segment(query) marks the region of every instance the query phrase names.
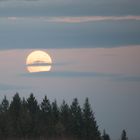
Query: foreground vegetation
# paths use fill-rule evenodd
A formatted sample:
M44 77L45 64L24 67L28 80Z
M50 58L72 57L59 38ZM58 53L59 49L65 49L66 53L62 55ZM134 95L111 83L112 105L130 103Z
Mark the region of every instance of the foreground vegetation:
M53 101L51 104L49 100L46 95L40 105L38 103L33 94L30 95L29 98L25 99L20 99L19 94L15 94L10 104L6 97L5 96L0 106L0 137L4 139L9 138L35 138L40 139L47 138L63 138L84 139L88 140L95 139L100 139L100 133L94 117L94 115L90 107L90 105L88 99L86 99L83 107L82 110L76 98L75 98L70 106L64 101L63 102L59 108L56 101Z
M7 140L5 139L16 140L21 140L19 139L26 140L30 139L37 140L102 140L110 140L110 138L108 134L106 134L105 130L102 137L100 133L95 119L94 114L90 106L88 98L86 98L83 107L80 106L76 97L72 102L69 106L64 100L63 103L59 106L58 107L56 100L52 102L50 102L46 95L40 104L39 105L33 94L29 94L31 95L26 99L21 99L18 93L16 93L10 103L5 96L0 105L0 139ZM125 129L122 134L122 140L126 140L126 134Z

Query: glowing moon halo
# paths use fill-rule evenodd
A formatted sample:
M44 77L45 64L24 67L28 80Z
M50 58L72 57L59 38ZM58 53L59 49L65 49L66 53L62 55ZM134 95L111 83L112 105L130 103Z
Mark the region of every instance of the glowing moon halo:
M33 72L39 72L50 71L51 69L52 60L49 54L44 51L36 50L38 51L34 51L32 52L28 55L26 60L27 70L32 73Z

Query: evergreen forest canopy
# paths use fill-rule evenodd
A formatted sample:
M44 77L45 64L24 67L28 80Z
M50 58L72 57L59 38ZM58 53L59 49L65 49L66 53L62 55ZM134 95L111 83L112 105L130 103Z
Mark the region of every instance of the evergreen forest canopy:
M57 105L57 101L55 100L52 102L45 96L41 103L39 105L33 94L29 94L31 95L26 99L25 98L21 99L18 93L16 93L13 98L11 102L9 102L5 96L0 105L0 139L6 140L24 139L24 140L28 139L47 140L53 139L54 140L86 140L110 140L110 138L108 134L104 131L103 135L101 136L100 132L97 125L94 114L89 103L88 97L87 99L86 97L83 107L80 106L77 98L73 99L71 105L68 105L64 100L60 106ZM127 139L125 130L123 130L122 133L122 140L126 140Z

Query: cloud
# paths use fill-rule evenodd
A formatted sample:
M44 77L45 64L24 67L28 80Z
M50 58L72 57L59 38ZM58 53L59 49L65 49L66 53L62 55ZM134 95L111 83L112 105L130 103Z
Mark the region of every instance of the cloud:
M57 71L53 71L49 72L44 72L30 73L26 73L19 75L22 76L36 78L40 77L43 78L49 77L52 78L57 78L55 77L59 78L57 77L62 78L84 78L82 77L87 78L85 77L90 78L106 78L108 79L117 81L122 82L120 81L125 82L123 81L132 82L140 82L140 75L127 75L118 73L114 74L116 73L106 73L92 72L88 72L72 71L61 71L55 72Z
M139 38L140 34L140 27L139 29L140 21L140 16L83 16L79 16L75 17L69 16L62 17L34 16L36 17L30 16L26 17L14 16L9 16L7 17L0 17L0 43L1 41L0 49L33 49L38 48L36 49L61 48L96 48L100 47L105 48L114 47L140 45L140 40Z
M115 79L118 81L122 81L125 82L123 81L132 82L140 82L140 76L123 76Z
M0 0L1 1L0 8L0 16L116 16L135 15L140 15L139 4L140 6L140 1L136 0L116 0L118 1L112 0L105 0L107 1L99 0L73 0Z
M129 20L138 20L138 21L140 20L140 16L133 16L130 15L126 16L87 16L71 17L70 16L64 17L2 17L1 19L7 20L6 19L13 21L27 21L27 22L32 20L33 21L42 21L47 22L62 23L76 23L91 22L106 21L114 21Z
M63 77L61 78L70 77L80 77L78 78L83 77L115 77L119 75L113 74L102 73L92 72L86 72L72 71L57 71L59 72L53 71L49 71L51 72L43 72L31 73L27 73L21 74L21 76L32 77L37 78L35 77L40 77L44 78L49 77Z
M126 20L140 20L140 16L119 16L121 17L115 16L85 16L81 17L55 17L49 18L47 19L46 17L46 21L53 22L59 22L70 23L74 23L89 22L102 21L113 20L111 21Z
M63 78L67 77L71 78L72 77L79 78L86 77L91 78L96 77L100 78L98 77L103 78L112 78L117 77L115 78L122 76L119 74L114 74L104 73L92 72L88 72L72 71L61 71L55 72L57 71L52 71L50 72L44 72L30 73L26 73L22 74L22 76L31 77L35 77L33 78L40 77L44 78L49 77L54 77L52 78L59 77Z

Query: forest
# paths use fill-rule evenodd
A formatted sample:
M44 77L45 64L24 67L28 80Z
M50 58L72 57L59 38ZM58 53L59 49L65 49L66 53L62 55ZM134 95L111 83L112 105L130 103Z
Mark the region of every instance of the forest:
M67 104L63 99L62 105L58 105L56 100L55 99L52 103L47 97L47 96L44 97L40 104L38 102L35 97L31 92L30 96L26 99L20 97L18 93L16 93L13 97L11 101L7 101L6 95L3 99L0 104L0 140L110 140L110 136L104 131L102 135L101 132L100 132L95 118L94 113L90 105L88 98L86 98L84 103L82 107L80 106L77 98L74 98L71 104ZM126 132L124 129L121 136L121 140L127 140Z

